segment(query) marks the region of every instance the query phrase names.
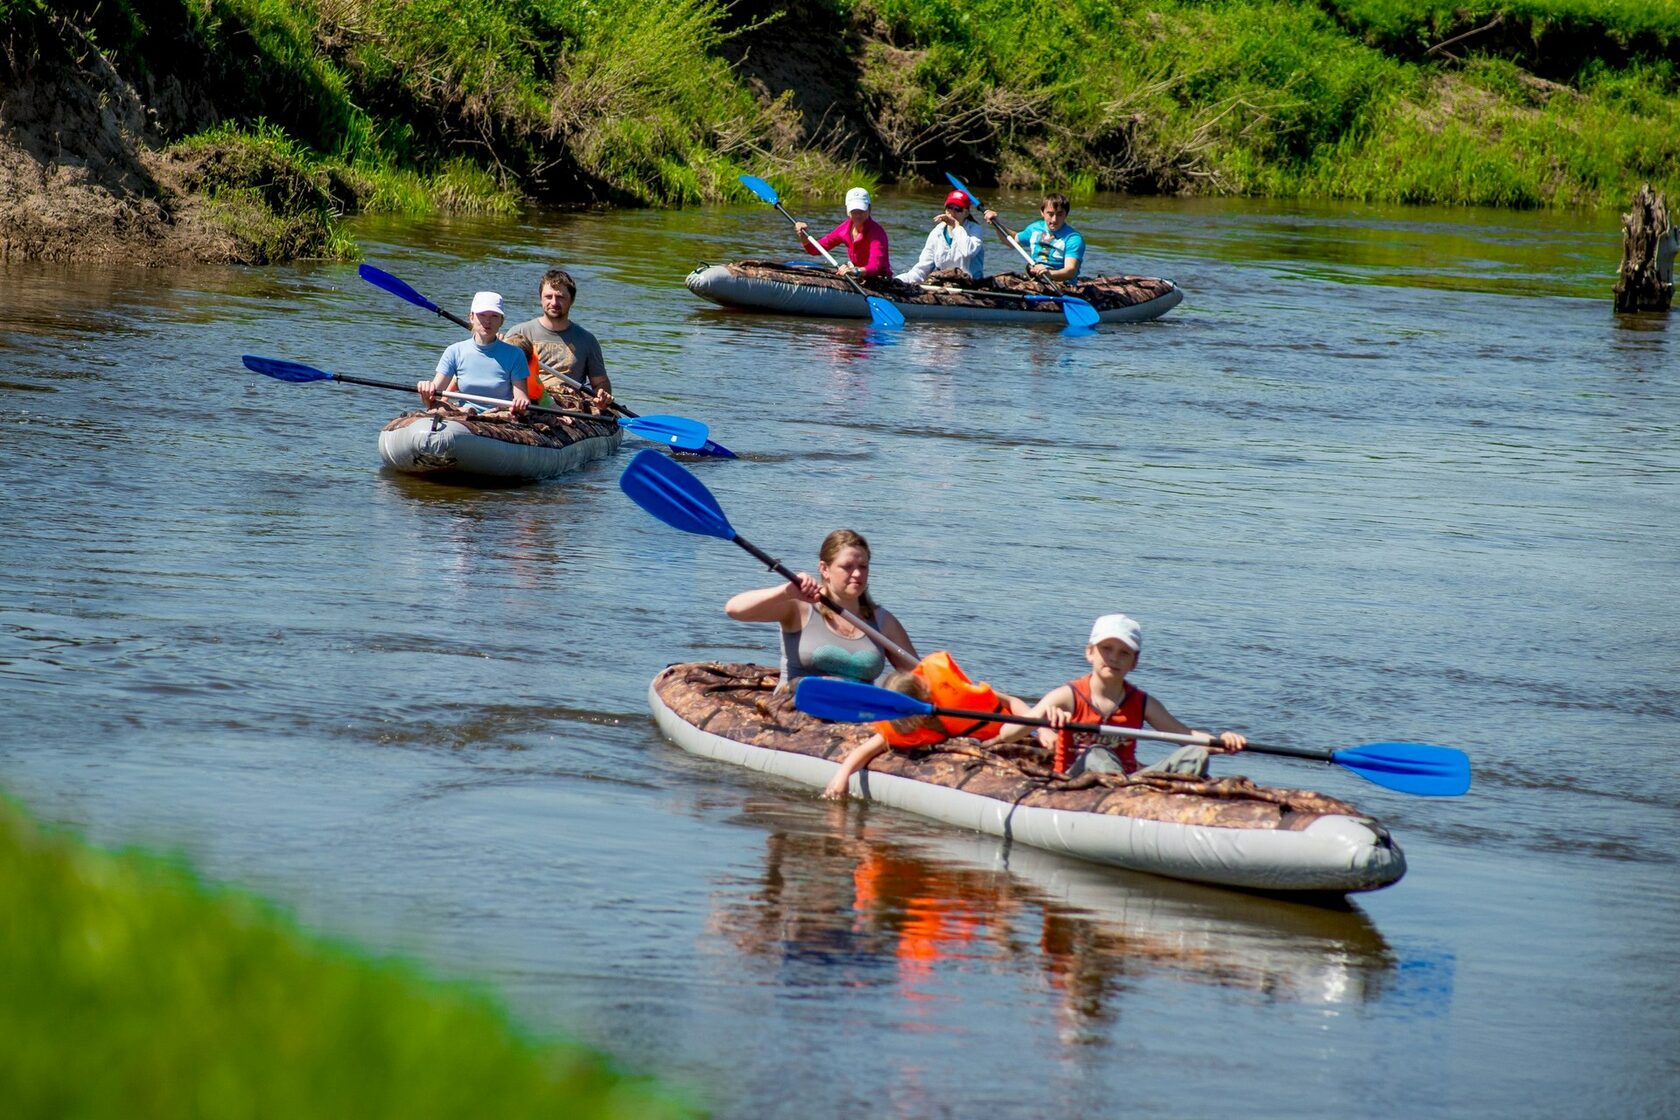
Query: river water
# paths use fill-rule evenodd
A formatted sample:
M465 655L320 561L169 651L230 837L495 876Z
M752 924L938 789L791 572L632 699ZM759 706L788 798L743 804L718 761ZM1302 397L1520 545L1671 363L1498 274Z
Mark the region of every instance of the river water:
M951 648L974 676L1031 697L1078 674L1090 618L1121 609L1145 624L1139 682L1190 722L1313 747L1398 738L1455 745L1473 756L1476 785L1460 800L1408 798L1332 768L1255 755L1219 767L1351 799L1390 825L1411 863L1401 884L1329 909L1093 868L865 805L842 806L664 744L646 713L647 680L673 660L774 658L774 632L726 620L723 599L769 578L735 547L668 529L626 501L615 484L629 451L556 483L481 492L381 472L374 433L408 401L370 389L277 383L243 371L242 352L401 381L424 375L458 331L329 265L154 272L9 266L0 271L4 589L0 602L0 787L101 843L158 846L284 902L310 927L488 984L536 1031L573 1033L672 1081L723 1117L1120 1115L1680 1116L1680 734L1680 562L1680 326L1611 313L1615 216L1100 199L1075 210L1097 269L1172 276L1188 299L1161 321L1071 338L1051 329L913 323L902 333L708 310L680 286L696 262L796 254L784 221L765 207L360 227L368 259L458 310L482 287L533 313L540 269L562 262L582 281L575 317L601 336L621 397L636 409L698 417L743 458L695 465L742 535L802 568L830 527L855 526L874 542L873 589L924 649ZM879 209L907 264L932 196L886 196Z

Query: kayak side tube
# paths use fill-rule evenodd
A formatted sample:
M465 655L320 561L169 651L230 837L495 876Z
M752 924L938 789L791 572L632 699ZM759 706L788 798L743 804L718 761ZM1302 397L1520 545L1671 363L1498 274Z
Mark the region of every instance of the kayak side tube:
M1336 815L1322 817L1300 830L1214 827L1013 804L953 788L866 770L852 777L852 795L968 829L1103 864L1197 882L1275 892L1354 892L1378 889L1400 880L1406 869L1405 857L1384 828L1368 819ZM813 787L824 787L840 767L835 761L745 744L697 728L673 712L650 684L649 704L661 732L686 751Z

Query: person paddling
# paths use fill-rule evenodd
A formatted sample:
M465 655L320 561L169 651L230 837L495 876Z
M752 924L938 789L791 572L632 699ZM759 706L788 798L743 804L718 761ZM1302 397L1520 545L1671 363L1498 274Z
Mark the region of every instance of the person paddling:
M540 363L534 371L539 383L557 407L573 408L589 404L604 413L612 404L612 384L606 372L601 346L593 334L570 320L570 311L576 299L577 283L568 272L559 268L549 268L541 277L538 288L543 314L508 329L503 338L524 350L529 345ZM587 393L582 393L566 384L561 377L542 369L541 364L587 387Z
M514 415L523 414L530 403L526 388L527 367L524 356L518 348L498 338L497 333L504 320L502 297L496 292L480 291L474 295L469 316L473 336L449 346L440 358L433 378L416 382L416 389L428 409L443 403L438 393L452 391L507 400ZM461 407L474 412L485 411L484 405L468 404Z
M1040 205L1041 219L1032 223L1018 233L1010 230L999 221L997 213L989 209L983 213L987 223L995 223L1005 244L1012 238L1027 251L1033 262L1028 269L1029 275L1062 283L1077 282L1085 252L1085 241L1082 235L1067 222L1070 206L1069 200L1059 192L1045 195Z
M887 669L886 653L862 631L819 602L823 594L917 657L902 624L888 611L875 603L868 593L870 549L863 536L849 529L837 529L826 536L819 551L819 580L802 571L796 574L796 581L736 594L724 606L728 617L742 622L777 622L781 632L781 689L786 689L803 676L835 676L871 683Z
M868 190L859 187L850 189L844 197L848 218L827 234L814 240L823 247L831 249L844 244L849 261L839 267L842 272L877 277L892 276L888 253L888 239L885 229L871 217L872 201ZM795 221L794 226L801 245L809 255L818 256L820 251L812 244L808 223Z
M1032 709L1031 715L1048 720L1059 730L1069 723L1104 723L1140 729L1146 726L1177 734L1202 734L1175 718L1160 701L1128 682L1127 674L1136 667L1141 647L1141 626L1125 614L1106 614L1094 621L1085 651L1091 673L1051 691ZM1041 744L1052 750L1071 748L1078 752L1066 772L1071 776L1086 772L1133 774L1140 771L1134 739L1111 740L1091 734L1045 729L1038 732ZM1213 746L1184 746L1161 762L1146 768L1147 772L1170 772L1206 776L1209 753L1231 753L1242 750L1247 739L1234 732L1222 732ZM1071 736L1071 743L1058 743L1061 736ZM1117 742L1113 749L1098 742Z

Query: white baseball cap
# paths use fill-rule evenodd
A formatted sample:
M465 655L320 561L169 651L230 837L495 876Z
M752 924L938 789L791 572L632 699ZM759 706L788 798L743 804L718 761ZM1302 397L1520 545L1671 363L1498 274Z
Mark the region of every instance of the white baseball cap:
M847 211L858 210L867 211L871 209L871 196L866 189L859 187L848 190L845 197L845 207Z
M1117 639L1135 652L1141 650L1141 627L1137 621L1124 614L1115 613L1099 617L1093 624L1088 641L1088 645L1095 645L1108 638Z
M490 291L479 291L474 295L471 307L471 314L478 314L484 312L492 312L498 315L504 315L502 296L498 293Z

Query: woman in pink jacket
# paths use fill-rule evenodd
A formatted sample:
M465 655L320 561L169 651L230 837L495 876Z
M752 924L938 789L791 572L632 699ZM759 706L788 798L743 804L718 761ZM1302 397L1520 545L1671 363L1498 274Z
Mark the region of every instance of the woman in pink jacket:
M871 200L868 190L853 187L846 194L847 219L821 239L811 239L807 223L795 222L795 229L801 244L809 255L820 255L812 240L826 249L845 244L848 261L840 266L842 272L860 273L866 276L887 277L893 275L888 256L888 239L885 229L870 216Z

